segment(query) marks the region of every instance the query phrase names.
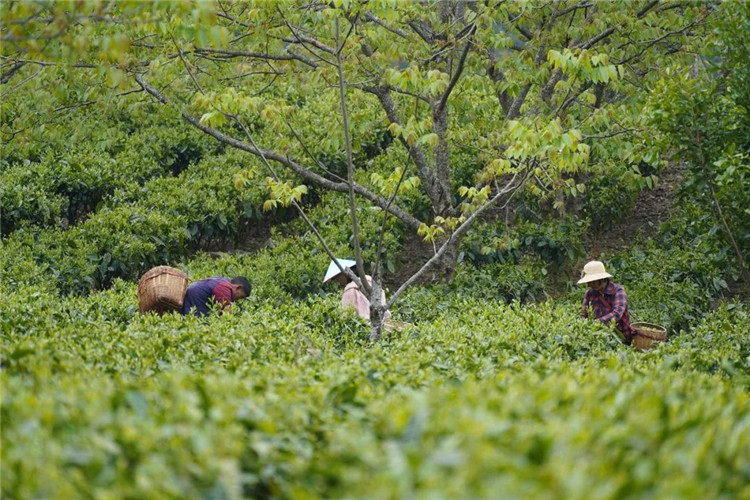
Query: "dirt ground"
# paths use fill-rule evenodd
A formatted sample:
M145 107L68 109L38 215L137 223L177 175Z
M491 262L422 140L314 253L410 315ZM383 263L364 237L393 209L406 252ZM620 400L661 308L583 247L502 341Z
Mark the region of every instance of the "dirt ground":
M585 241L584 246L587 251L587 258L594 259L611 255L620 251L631 245L634 238L640 233L646 236L654 233L660 223L667 220L675 203L675 191L682 181L685 172L684 168L676 164L671 164L662 173L655 189L642 191L631 213L604 230L600 230Z

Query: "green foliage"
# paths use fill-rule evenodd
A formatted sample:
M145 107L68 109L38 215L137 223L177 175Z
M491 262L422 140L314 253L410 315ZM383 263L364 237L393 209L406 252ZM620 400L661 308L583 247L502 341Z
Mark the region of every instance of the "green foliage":
M750 193L747 188L750 175L750 111L747 105L750 101L747 82L748 70L746 55L750 46L746 29L750 15L747 4L742 2L726 2L721 5L721 20L717 22L715 39L701 50L701 56L690 73L668 72L662 77L646 113L663 134L659 139L674 149L676 154L689 167L689 175L681 189L682 199L701 204L714 212L715 230L724 235L728 248L733 237L739 248L732 250L745 256L750 255L750 211Z
M462 248L464 258L475 263L492 262L517 262L525 255L529 254L537 256L548 266L556 270L567 264L573 263L583 256L582 238L588 227L586 220L569 217L558 221L552 221L541 224L525 221L510 227L499 221L484 225L466 239Z
M491 497L501 487L508 493L577 496L599 490L606 499L652 494L698 498L747 495L747 420L750 416L747 311L743 304L729 304L707 316L711 293L696 284L722 269L719 262L694 267L686 249L713 243L687 213L681 223L671 222L649 246L608 263L618 280L627 283L633 311L670 326L670 341L648 353L638 353L622 345L612 329L578 317L580 290L570 300L520 305L542 297L545 265L537 259L499 261L476 268L466 263L458 267L453 283L412 288L393 313L414 325L375 344L368 343L369 327L338 306L340 291L320 283L328 259L298 220L274 232L268 248L258 253L215 260L204 256L188 263L189 276L246 275L253 281L253 295L235 306L235 314L197 318L141 316L136 312L136 284L115 279L112 289L82 297L62 297L44 282L18 288L1 279L0 309L2 384L3 494L11 496L98 495L269 496L349 497L353 490L366 497L443 494ZM347 242L346 199L330 194L309 215L338 242ZM578 238L560 228L521 226L518 234ZM382 214L363 209L363 229L373 232ZM712 480L685 479L684 463L689 460L696 476ZM689 334L679 330L685 312L692 314ZM22 230L8 245L22 252Z
M452 311L458 314L464 301L469 300L478 301L485 300L492 304L517 302L530 303L543 298L546 281L546 269L539 259L524 259L519 264L511 261L490 263L477 268L466 262L459 264L450 283L427 286L422 289L409 294L399 306L400 315L408 321L419 322L438 319Z
M132 315L136 285L119 282L111 291L60 301L52 295L25 290L3 300L2 383L3 493L10 496L99 495L270 496L349 497L353 490L366 497L454 492L479 497L491 497L501 485L507 492L559 492L564 496L600 491L603 497L639 496L647 492L688 497L744 495L747 487L746 425L750 404L746 393L748 341L741 326L748 316L743 306L726 307L704 321L688 336L679 336L651 353L639 354L621 345L611 331L593 322L578 319L575 305L506 306L456 293L450 297L420 289L414 290L428 316L414 315L415 327L373 346L365 341L368 329L339 308L336 297L274 302L267 288L233 314L206 319ZM264 264L262 259L226 262L244 273ZM684 461L689 460L698 478L710 477L712 481L684 478ZM429 296L441 310L427 309Z
M4 188L0 192L0 209L3 213L2 231L5 236L15 229L32 225L66 227L74 225L98 209L106 198L118 189L132 189L135 184L142 184L151 179L167 175L178 175L192 163L196 163L215 146L195 131L171 128L175 123L164 117L153 117L145 123L130 123L137 118L129 113L118 113L116 117L105 116L103 121L78 127L70 137L55 137L28 158L20 156L18 150L9 144L3 144L0 181Z
M9 498L348 498L457 497L644 498L744 498L750 496L750 345L747 304L720 300L737 271L707 203L697 194L710 178L734 228L744 228L747 153L743 139L746 5L730 2L719 5L723 81L702 80L679 93L665 71L639 72L672 65L680 76L695 33L678 30L713 10L714 4L670 3L640 17L650 2L606 2L587 10L574 3L476 3L449 13L447 2L428 9L416 2L336 2L317 9L279 9L272 3L157 2L1 3L4 77L17 57L32 59L4 84L0 106L2 238L0 242L1 494ZM334 17L346 25L340 7L361 21L341 49L350 106L356 182L385 197L397 191L397 204L425 221L423 232L439 241L509 176L528 173L528 189L506 213L489 214L462 244L452 282L411 287L391 312L408 325L371 344L369 324L340 307L340 288L321 282L329 258L302 220L287 221L292 200L300 203L338 257L354 255L348 200L286 171L279 182L262 182L270 174L258 159L184 127L179 113L188 111L233 137L253 139L331 180L346 173L335 68L294 58L288 22L334 46ZM584 232L622 216L643 187L652 187L663 161L652 126L675 127L687 133L713 124L709 169L695 170L683 190L687 200L655 236L603 260L627 290L633 315L669 327L668 341L643 354L623 345L612 327L579 317L581 288L546 302L548 274L564 275L583 258ZM177 265L195 279L217 275L250 277L254 292L227 312L203 318L138 314L136 280L146 268L159 264ZM434 214L433 184L407 152L418 147L444 175L451 213ZM366 266L373 262L384 213L364 203L357 208ZM396 277L407 227L390 215L383 236L383 270ZM431 104L448 86L467 38L466 68L448 103L447 124L435 123ZM200 250L233 249L255 225L274 226L260 251L215 257ZM159 106L131 89L134 71L168 94L175 108ZM360 86L388 84L400 125ZM225 48L290 55L288 59L258 61L205 51ZM660 79L653 105L643 113L641 87ZM584 218L544 216L566 210L582 199ZM617 29L587 49L575 49L571 40L591 40L615 25ZM388 27L435 29L403 37ZM528 93L511 122L508 105ZM696 159L694 143L684 145L683 160ZM544 36L523 36L540 25ZM278 206L262 211L269 196ZM456 33L473 22L476 32Z

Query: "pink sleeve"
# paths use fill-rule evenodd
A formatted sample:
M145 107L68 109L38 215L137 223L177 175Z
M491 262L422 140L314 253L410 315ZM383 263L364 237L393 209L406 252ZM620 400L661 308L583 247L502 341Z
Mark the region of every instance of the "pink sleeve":
M230 283L226 281L222 281L215 286L212 291L213 296L216 302L222 304L223 307L226 307L230 305L232 301L232 287Z

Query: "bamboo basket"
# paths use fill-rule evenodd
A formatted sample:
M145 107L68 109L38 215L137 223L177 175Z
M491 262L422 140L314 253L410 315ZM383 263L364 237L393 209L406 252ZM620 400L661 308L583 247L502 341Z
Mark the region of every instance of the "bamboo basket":
M187 286L189 281L187 274L180 270L167 266L159 266L151 269L144 274L139 281L138 290L139 305L141 313L152 311L160 315L172 311L179 311L182 307Z
M636 322L631 324L631 328L634 330L633 346L640 351L645 351L650 349L653 343L665 341L667 332L666 328L660 325L643 322Z

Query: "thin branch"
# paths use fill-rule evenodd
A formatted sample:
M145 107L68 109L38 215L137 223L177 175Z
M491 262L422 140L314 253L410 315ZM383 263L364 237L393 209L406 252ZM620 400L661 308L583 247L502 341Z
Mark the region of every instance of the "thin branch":
M183 55L182 51L174 37L175 36L171 36L172 41L178 51L179 57L183 64L186 70L201 94L206 94L203 90L189 66Z
M586 49L591 47L600 41L606 38L612 34L617 28L617 26L612 26L584 43L577 48Z
M299 33L297 29L293 26L284 18L284 22L294 36L294 38L282 38L282 41L289 43L309 44L319 49L332 55L335 55L335 49L311 37ZM317 57L321 57L320 56L311 51L311 53Z
M228 14L221 3L220 4L222 8L223 12L218 12L216 13L217 17L220 17L229 20L233 23L239 24L240 25L246 28L251 28L252 26L233 17Z
M430 100L426 95L410 91L397 88L390 85L386 85L377 88L386 91L394 92L398 94L406 95L420 100L428 104L432 104ZM347 84L348 86L356 88L365 92L374 93L373 88L365 83L354 83L348 82ZM377 80L377 77L373 77L372 81L373 80Z
M574 95L568 98L567 95L563 100L558 108L555 113L556 116L559 116L560 112L566 109L575 102L578 97L589 88L591 87L592 83L588 81L584 83Z
M322 246L333 262L335 262L340 271L346 275L351 279L360 287L361 283L359 279L351 270L343 268L336 257L327 244L325 240L312 222L308 217L304 210L296 200L292 200L292 204L297 210L304 221L312 231ZM261 151L256 144L244 123L235 115L220 110L223 114L232 118L241 126L252 146L259 151ZM276 182L280 182L280 177L268 161L265 156L261 153L260 157L265 165L271 173Z
M236 148L258 156L262 155L285 166L305 179L326 189L333 191L345 193L349 191L349 184L343 182L339 183L329 180L296 163L288 157L272 150L264 150L245 143L223 133L209 126L201 124L199 119L182 110L182 117L196 128L222 142ZM353 188L356 193L381 208L387 207L387 200L373 193L359 184L354 184ZM389 211L410 227L416 229L420 226L421 222L413 216L397 206L391 205ZM134 78L144 90L155 98L161 103L166 105L170 102L162 93L144 81L141 75L134 73Z
M285 61L292 60L297 60L313 68L317 68L317 64L309 59L287 50L288 55L274 55L266 53L260 53L236 50L218 49L196 48L195 51L196 54L212 54L220 60L238 57L243 57L267 60Z
M22 68L26 63L21 61L16 61L10 69L0 75L0 84L4 84L8 82L12 78L14 74Z
M5 98L19 88L36 77L37 76L44 71L45 67L43 66L35 73L26 78L17 84L6 92L0 95L0 99Z
M413 275L405 282L401 285L388 302L386 309L390 309L403 292L429 270L447 251L450 247L462 238L480 214L499 201L504 194L520 188L523 182L515 186L513 184L518 174L515 174L503 190L499 191L484 205L471 214L451 235L442 245L438 251Z
M407 23L412 29L415 32L427 43L431 46L434 42L432 33L428 31L425 27L419 26L415 21L411 21Z
M531 40L533 37L533 33L519 24L516 24L515 27L527 40Z
M376 16L369 11L365 13L365 19L369 21L373 22L379 25L385 29L409 41L408 35L404 31L399 28L395 28L390 26L381 19Z
M437 107L437 112L441 112L444 108L447 102L449 96L453 89L456 85L463 71L466 58L470 49L473 44L472 40L468 40L459 60L458 66L451 79ZM475 23L467 36L471 36L476 30L476 25Z
M637 128L626 128L628 129L619 130L608 134L590 135L584 135L582 139L583 140L602 139L614 137L619 135L637 131L642 130Z
M379 272L380 265L382 254L382 249L388 215L388 211L387 209L395 199L402 183L408 170L408 163L411 156L407 156L407 162L402 171L393 193L388 199L388 203L385 210L384 210L380 233L376 250L375 273Z
M285 72L273 71L253 71L245 73L235 76L219 79L220 82L235 80L250 76L257 75L271 75L282 76L286 74Z
M372 290L365 276L360 244L360 239L357 215L357 209L354 194L353 186L354 180L353 178L354 170L351 140L349 133L349 125L341 54L344 44L340 44L339 39L339 19L336 15L335 22L335 32L337 49L336 54L336 60L339 79L339 84L340 102L342 110L343 125L346 149L347 167L347 179L349 187L349 207L352 226L352 238L354 246L357 269L365 291L369 295Z
M99 100L91 100L78 103L70 105L62 106L54 109L52 112L55 113L68 110L75 109L93 104L100 102L100 98ZM115 97L120 97L128 95L135 93L139 93L145 91L141 88L133 89L115 94Z
M555 19L563 16L571 12L584 8L593 7L594 3L581 2L581 3L568 7L556 13L553 17Z
M618 65L625 64L639 57L643 54L650 48L664 39L681 34L693 27L701 24L710 15L710 11L700 19L691 23L676 31L666 33L658 38L648 41L638 42L647 44L645 47L635 54L614 64Z
M657 5L658 5L659 1L657 0L652 0L652 1L641 9L635 16L639 19L642 17L649 11Z
M290 123L286 119L285 121L286 125L299 143L303 149L303 150L313 161L318 167L331 177L336 179L342 182L348 182L348 181L333 173L328 170L312 153L307 147Z
M290 23L286 19L278 5L276 5L276 9L279 15L281 16L284 23L295 37L296 41L291 41L287 39L281 39L288 43L298 43L317 59L330 65L335 66L335 64L315 52L306 45L309 44L314 46L319 49L329 53L335 55L336 50L312 38L298 33Z
M587 49L591 47L595 44L604 39L610 36L620 25L612 26L583 44L578 46L578 48ZM640 19L643 17L652 9L659 3L658 0L653 0L639 11L637 13L635 18Z

